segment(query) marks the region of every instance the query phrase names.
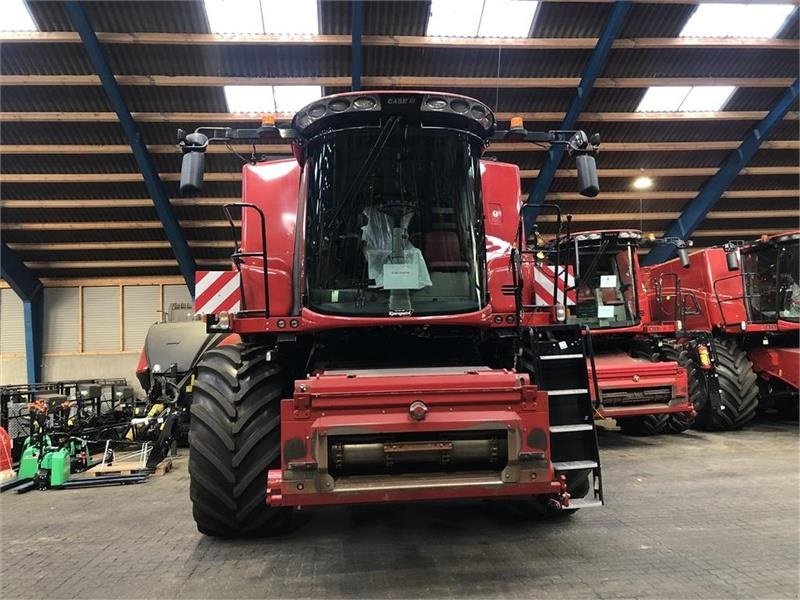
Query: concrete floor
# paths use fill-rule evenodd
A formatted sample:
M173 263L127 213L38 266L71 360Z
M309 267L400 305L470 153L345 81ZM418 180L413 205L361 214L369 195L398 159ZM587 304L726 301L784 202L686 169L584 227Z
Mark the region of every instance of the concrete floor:
M507 505L483 502L330 508L304 512L302 526L291 535L273 540L221 542L198 535L191 520L185 459L180 459L173 473L138 486L1 495L0 597L83 598L456 597L519 597L798 598L800 554L798 518L798 425L765 423L735 433L711 434L696 432L656 438L625 438L615 431L601 432L607 507L580 511L571 518L552 521L530 519Z

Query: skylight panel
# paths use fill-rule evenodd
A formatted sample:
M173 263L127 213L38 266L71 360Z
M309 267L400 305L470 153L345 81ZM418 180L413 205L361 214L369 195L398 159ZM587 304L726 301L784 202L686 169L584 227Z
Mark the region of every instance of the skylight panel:
M636 110L639 112L658 112L677 111L679 107L691 90L691 86L667 86L663 87L649 87Z
M721 110L736 88L733 86L694 86L679 107L678 111L687 112L712 112Z
M232 113L268 113L276 111L273 93L273 86L253 85L231 85L223 87L228 107L228 111Z
M321 86L303 85L297 86L274 86L273 93L274 91L275 109L278 112L295 112L323 96Z
M26 4L23 0L5 0L3 6L3 14L0 20L0 31L37 31L38 29L30 13Z
M211 33L229 34L244 33L264 33L264 27L262 19L261 6L259 0L204 0L205 7Z
M794 9L792 4L738 4L704 3L699 5L687 22L680 34L681 37L736 37L769 38L774 37L780 30Z
M478 32L478 37L499 37L514 38L528 37L538 2L522 0L486 0Z
M483 0L433 0L431 4L431 12L428 23L426 35L431 36L471 37L477 35L484 4Z
M272 34L319 34L317 0L260 0L263 13L263 21L265 28L265 33Z
M211 33L229 34L246 33L263 34L315 34L319 33L317 6L317 0L204 0L205 7Z
M433 0L426 35L431 36L472 37L527 37L532 23L538 2L531 0Z
M712 112L721 110L734 91L734 86L661 86L648 88L636 110L638 112Z

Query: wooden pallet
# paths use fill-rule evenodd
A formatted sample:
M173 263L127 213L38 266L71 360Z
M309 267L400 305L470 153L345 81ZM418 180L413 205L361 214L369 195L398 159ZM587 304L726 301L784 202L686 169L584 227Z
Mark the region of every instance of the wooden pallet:
M91 468L86 471L86 475L94 477L113 476L144 474L150 474L153 476L160 476L164 475L172 469L173 465L172 459L168 457L160 462L152 473L147 468L143 468L140 461L127 461L115 462L111 465L101 464Z

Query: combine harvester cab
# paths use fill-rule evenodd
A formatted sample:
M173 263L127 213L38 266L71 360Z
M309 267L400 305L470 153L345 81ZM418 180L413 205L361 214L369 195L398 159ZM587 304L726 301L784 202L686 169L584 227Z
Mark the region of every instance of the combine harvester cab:
M672 357L662 354L658 341L648 332L653 323L646 293L646 277L639 265L637 251L642 239L641 232L629 230L604 230L578 233L545 248L543 255L549 263L570 265L560 287L567 310L566 323L580 326L590 335L593 348L594 362L588 366L597 376L597 387L591 391L597 418L614 418L624 433L638 435L683 432L694 419L694 411L689 395L686 368ZM675 331L675 322L659 323L660 332Z
M179 133L184 153L181 188L185 194L200 193L205 148L213 142L290 140L295 159L246 164L243 169L243 203L224 207L232 223L241 217L241 239L233 256L234 268L197 294L217 305L204 316L209 333L239 333L243 342L208 350L198 364L192 404L190 470L194 518L201 533L222 537L266 535L285 529L294 507L461 498L528 498L550 513L602 504L602 485L581 329L550 319L522 328L520 298L533 288L533 279L515 276L521 183L517 167L479 159L490 139L565 144L577 161L584 194L597 195L594 146L583 132L528 133L519 121L507 132L496 132L494 114L480 102L457 95L417 92L366 92L325 97L298 112L289 128L279 130L269 118L257 129L201 128L191 134ZM558 390L546 392L534 376L537 362L551 357L563 374Z
M754 242L733 241L723 246L696 251L690 255L688 268L682 267L678 258L650 267L651 279L658 280L680 273L681 295L692 298L683 320L686 330L704 332L712 342L708 356L694 355L690 372L700 376L689 383L703 392L696 406L698 411L697 425L703 429L722 430L737 429L748 423L759 410L776 410L782 415L797 418L800 375L800 293L799 277L800 233L795 231L773 236L765 236ZM655 288L651 292L651 307L662 311L664 293ZM691 349L684 339L678 350ZM710 371L714 374L713 380L704 375Z

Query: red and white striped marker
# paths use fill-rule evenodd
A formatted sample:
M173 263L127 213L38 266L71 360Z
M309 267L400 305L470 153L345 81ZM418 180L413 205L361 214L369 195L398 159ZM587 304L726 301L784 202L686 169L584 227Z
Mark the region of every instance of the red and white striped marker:
M559 269L559 276L557 282L558 296L554 299L554 289L553 278L555 266L550 265L534 266L534 280L533 284L535 299L535 305L544 307L556 304L563 303L565 286L563 269ZM567 274L567 280L566 287L571 288L567 292L567 305L575 305L577 296L574 288L575 284L572 266L569 266Z
M195 298L195 312L199 314L215 314L223 311L236 312L241 308L240 275L239 271L196 271Z

